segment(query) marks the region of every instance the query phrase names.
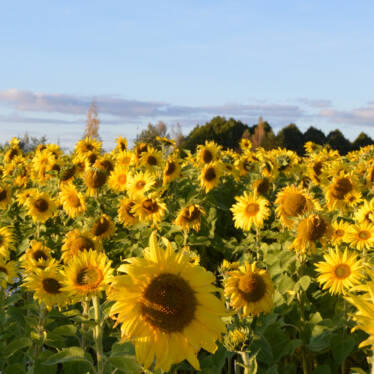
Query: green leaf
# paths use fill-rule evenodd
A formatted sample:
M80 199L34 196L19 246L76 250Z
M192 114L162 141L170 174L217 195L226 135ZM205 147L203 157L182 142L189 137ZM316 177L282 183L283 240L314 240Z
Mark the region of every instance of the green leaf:
M3 373L6 374L23 374L25 373L25 369L24 365L17 363L18 364L13 364L8 366L4 371Z
M311 373L313 374L331 374L330 366L328 365L322 365L320 366Z
M342 336L336 335L331 339L331 344L334 360L339 364L343 362L349 355L353 350L355 346L355 341L353 337L351 336L347 336L343 339Z
M301 277L297 283L305 292L309 287L311 283L311 278L309 276L305 275L302 277Z
M58 327L53 330L52 331L53 334L65 336L74 336L76 335L77 327L71 324L69 325L63 325Z
M9 358L10 357L16 352L24 348L31 346L32 343L30 339L25 337L20 337L22 338L17 338L15 339L8 345L7 346L4 353L5 357Z
M141 366L139 365L134 356L126 355L125 356L111 357L109 359L110 364L116 368L120 369L126 373L138 373L142 372Z
M85 357L85 353L83 349L80 347L70 347L68 348L64 348L59 352L51 356L45 361L44 360L43 365L54 365L59 363L70 362L74 361L89 362L87 358Z

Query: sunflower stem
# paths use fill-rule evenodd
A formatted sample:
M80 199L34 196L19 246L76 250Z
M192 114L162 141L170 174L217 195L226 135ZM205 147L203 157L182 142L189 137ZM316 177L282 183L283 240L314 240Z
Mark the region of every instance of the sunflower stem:
M251 365L249 357L247 352L240 352L241 357L243 361L244 367L244 374L251 374Z
M81 324L81 346L83 350L85 350L87 341L87 333L88 329L86 324L87 323L83 322ZM88 318L89 301L86 299L81 302L82 306L82 314L84 318Z
M103 329L103 323L101 319L99 297L96 295L92 298L94 310L94 316L96 324L93 333L97 358L97 374L104 374L104 358L102 337Z

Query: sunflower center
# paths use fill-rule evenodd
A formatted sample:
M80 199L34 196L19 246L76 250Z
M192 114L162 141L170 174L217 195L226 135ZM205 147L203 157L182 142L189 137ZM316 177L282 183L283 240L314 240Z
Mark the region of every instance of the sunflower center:
M124 142L120 142L119 146L121 150L121 151L125 151L127 148L125 143Z
M203 159L204 163L209 163L213 160L213 156L211 152L208 150L204 150L203 153Z
M332 194L336 199L340 200L344 199L345 195L351 191L353 187L351 182L348 177L344 177L338 179L333 186L332 190Z
M76 281L78 285L89 288L93 289L97 287L99 285L103 278L103 274L102 274L101 270L95 267L87 267L80 270L77 276Z
M340 264L336 266L334 271L335 275L338 279L344 279L348 277L351 273L350 267L348 265L344 264Z
M290 193L286 193L285 197L284 197L282 206L285 213L289 216L294 217L300 215L304 210L305 209L307 200L306 199L302 194L294 192L288 192Z
M152 166L158 165L157 164L157 159L153 156L149 156L147 160L147 163Z
M113 171L114 167L112 162L109 160L103 160L101 163L101 167L108 172L109 172Z
M156 213L158 211L159 207L156 201L154 201L151 199L146 199L143 203L142 205L145 210L150 213Z
M91 165L94 164L98 157L96 153L92 153L88 156L88 160Z
M335 236L339 237L343 237L345 232L344 230L338 229L335 231Z
M181 277L174 274L167 273L163 273L154 278L145 290L142 298L140 302L140 307L141 313L150 325L167 333L177 332L181 332L194 318L197 305L197 299L190 285Z
M171 161L172 162L168 162L166 171L165 172L166 176L172 175L176 169L176 167L175 162Z
M256 187L258 193L263 194L267 193L270 187L270 183L268 179L266 178L264 178L260 180Z
M319 239L325 234L327 227L325 221L321 218L317 216L316 217L312 217L308 219L306 219L300 222L298 228L298 236L309 241L315 241Z
M260 209L258 204L256 203L250 203L246 205L245 212L247 216L254 216L258 213Z
M80 236L74 240L72 244L72 245L77 251L81 251L93 249L95 248L94 242L90 239L83 236Z
M49 206L48 202L44 199L40 198L41 199L37 199L34 203L34 207L41 213L42 213L48 210Z
M75 173L76 168L74 167L76 166L72 166L71 168L66 169L62 171L61 175L61 179L62 181L66 181L73 177Z
M132 213L132 209L135 204L134 202L129 202L127 206L126 207L126 211L128 215L134 218L135 216L133 212Z
M81 206L81 202L79 198L75 193L71 193L67 198L69 205L75 208L79 208L77 207Z
M371 236L370 232L369 232L365 230L361 231L360 231L358 235L359 238L363 240L366 240L370 238Z
M142 180L138 181L135 185L136 189L139 190L143 189L145 185L146 184L144 180Z
M97 189L104 185L106 181L106 173L102 172L104 171L100 171L94 170L96 171L88 171L85 179L86 183L89 187Z
M0 245L1 247L4 243L4 238L0 233Z
M60 290L61 286L60 282L53 278L46 278L42 280L43 289L48 293L51 294L57 294L62 292Z
M266 285L263 279L260 275L253 273L245 274L239 278L238 288L240 293L244 299L248 302L256 302L260 300L264 296L266 292Z
M102 217L96 222L93 229L93 233L95 236L99 236L105 233L106 233L109 228L110 224L108 220L104 217Z
M5 189L1 189L0 194L0 201L2 201L6 199L7 197L7 191Z
M9 155L9 159L11 160L18 154L18 150L14 148L10 150Z
M124 174L120 174L122 175L119 175L117 179L118 183L122 185L126 183L127 179L127 176Z
M318 176L321 174L322 166L323 168L323 163L320 161L317 162L313 164L313 169L314 173Z
M87 142L83 148L83 150L87 152L87 151L91 151L95 148L94 147L92 144L88 143Z
M6 268L5 267L1 267L0 265L0 273L3 273L8 274L8 272Z
M34 252L33 255L34 260L37 261L41 259L46 260L48 260L48 257L45 252L41 250L38 250Z
M193 209L186 209L183 215L183 218L190 222L196 220L200 218L201 214L200 210L196 207L191 208Z
M213 181L216 177L216 173L214 168L212 167L210 167L210 169L209 167L205 173L205 180L209 181L207 182Z

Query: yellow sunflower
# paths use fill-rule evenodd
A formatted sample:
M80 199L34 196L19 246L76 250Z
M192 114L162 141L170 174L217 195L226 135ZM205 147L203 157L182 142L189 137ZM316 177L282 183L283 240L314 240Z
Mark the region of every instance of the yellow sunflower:
M85 231L82 232L78 229L74 229L66 234L63 245L61 249L62 253L61 258L66 264L71 258L73 258L83 251L93 250L98 251L102 249L101 242L92 236L89 232Z
M374 225L365 222L356 225L352 225L351 229L347 236L347 241L354 247L359 250L369 250L374 247Z
M313 210L319 209L319 205L308 192L304 189L291 185L283 188L281 192L278 193L275 202L278 206L275 211L281 222L283 226L292 227L294 224L294 219L304 214Z
M4 289L6 289L8 284L13 284L15 281L17 277L17 262L15 261L6 261L5 257L0 256L0 286Z
M200 229L201 220L201 216L205 213L204 209L198 204L193 204L181 209L178 214L176 219L174 223L179 226L184 230L188 232L192 227L197 233Z
M246 262L245 265L239 266L238 269L227 273L227 277L224 281L224 293L226 297L230 299L230 305L237 311L241 310L244 316L252 315L255 316L261 314L262 312L269 313L273 305L273 300L274 288L270 277L266 270L256 268L256 261L252 264Z
M149 171L143 172L139 171L134 174L129 175L127 187L128 193L131 196L142 196L152 188L156 181L154 176L148 172Z
M157 168L162 166L162 155L161 151L157 150L153 147L149 146L147 150L141 154L140 160L140 164L146 168L149 171L153 173L156 172Z
M198 145L197 148L196 156L198 163L202 165L206 165L216 161L219 159L219 153L222 147L217 144L213 141L207 141L206 140L205 145Z
M136 203L133 199L127 198L125 198L121 200L118 211L118 218L121 223L126 227L127 226L131 226L136 224L139 222L139 218L135 214L133 210L134 207Z
M374 224L374 199L373 197L370 201L364 200L364 201L363 205L359 207L356 211L354 215L354 218L357 223L361 223L365 222L370 224Z
M318 242L324 243L326 239L330 237L330 233L331 229L329 224L327 220L321 216L316 214L313 214L299 221L297 228L297 235L295 239L290 248L292 248L301 253L306 253L308 249L313 253L316 247L316 243Z
M101 149L101 142L97 141L97 139L89 137L86 137L76 143L74 152L79 155L94 151L94 152L99 153L100 153Z
M142 142L137 144L134 151L135 159L136 162L140 162L139 161L143 153L147 151L150 146L150 144Z
M265 177L254 181L253 184L253 188L258 194L262 195L266 195L271 189L271 183L269 178Z
M89 196L96 197L99 189L104 186L107 180L107 174L104 170L100 169L97 169L91 168L86 171L84 179L87 189L86 194Z
M108 185L113 191L122 192L126 190L129 171L128 166L120 165L116 165L108 180Z
M336 221L332 223L331 237L330 239L332 244L336 246L337 245L341 244L343 242L348 242L348 233L349 233L351 229L351 225L348 223L341 220L340 221Z
M355 187L355 184L352 178L349 174L341 173L339 175L335 176L330 184L326 187L325 194L326 200L326 204L329 210L341 209L345 209L347 205L346 196L354 191Z
M11 146L5 154L4 157L4 162L7 163L11 162L15 157L21 155L22 153L18 145L13 145L15 146Z
M252 147L252 143L250 139L242 137L239 144L241 149L243 150L241 151L244 151L248 149L250 150Z
M121 152L126 151L128 146L128 143L126 138L121 136L119 136L115 139L117 144L115 148L116 151Z
M136 202L132 209L134 213L139 219L139 221L144 222L152 222L156 224L161 221L164 215L167 210L165 203L161 199L155 195L151 196L146 196L136 201Z
M94 239L99 240L109 238L114 234L115 230L114 222L113 222L112 218L106 215L107 214L102 214L93 224L90 231Z
M173 155L175 156L170 156L166 163L166 164L163 171L163 184L165 184L169 183L178 177L179 177L181 169L181 166L177 156Z
M263 222L267 219L270 213L269 204L268 200L260 196L255 193L244 192L243 196L236 196L235 199L238 202L232 206L230 210L231 210L233 214L234 224L236 228L240 228L247 231L251 229L252 225L260 228L263 226Z
M4 258L8 258L10 255L9 251L14 249L15 237L14 239L13 231L9 226L5 226L0 228L0 255L4 257Z
M201 187L204 188L206 193L207 193L219 184L220 177L223 175L223 168L220 162L212 162L210 163L205 165L201 172L201 173L199 177Z
M38 268L44 269L52 259L51 254L51 249L43 244L43 243L38 241L32 240L29 247L26 251L20 258L21 263L23 268L27 269L29 271L33 271Z
M38 191L33 194L26 200L25 204L28 209L28 213L32 218L36 222L45 222L56 213L56 203L47 193Z
M104 155L98 157L93 166L95 168L103 170L109 175L114 169L115 165L114 166L114 161L112 157L109 153L105 153Z
M316 271L320 274L316 280L323 286L323 290L328 289L331 294L340 294L352 287L360 283L360 282L363 277L362 271L363 267L361 260L357 260L357 255L351 254L346 250L342 254L338 249L334 250L330 249L328 254L324 254L324 261L316 263Z
M116 165L129 166L133 163L134 159L134 155L132 151L131 150L128 150L117 153L115 156L116 160Z
M10 189L6 186L5 185L1 185L0 188L0 207L1 209L5 209L8 207L11 197L11 193Z
M73 184L66 184L61 186L61 190L59 196L60 201L62 204L63 208L68 215L73 218L82 214L86 211L86 205L84 197L82 193L78 192Z
M83 300L85 297L100 296L101 292L107 289L112 279L113 270L111 267L111 261L106 257L105 253L91 250L87 251L85 250L79 252L76 256L72 257L65 266L63 272L65 286L61 289L67 292L76 300Z
M218 290L213 284L215 280L215 276L199 265L192 264L182 251L175 253L172 248L170 243L166 241L166 251L158 246L156 234L152 233L149 246L144 252L144 258L132 258L125 260L129 263L120 266L118 270L127 274L115 278L112 285L112 290L108 297L115 302L111 309L111 315L121 326L121 332L122 340L131 340L135 347L137 360L148 369L155 361L155 370L161 368L164 372L169 371L171 365L182 361L186 359L196 370L200 370L197 355L201 348L213 354L217 349L216 342L226 330L225 326L220 317L226 314L223 302L214 295Z
M60 309L70 303L68 293L63 291L64 281L64 277L62 274L58 264L54 259L48 264L48 266L42 269L38 268L33 271L28 273L23 284L28 290L33 292L33 298L43 305L50 311L55 305Z

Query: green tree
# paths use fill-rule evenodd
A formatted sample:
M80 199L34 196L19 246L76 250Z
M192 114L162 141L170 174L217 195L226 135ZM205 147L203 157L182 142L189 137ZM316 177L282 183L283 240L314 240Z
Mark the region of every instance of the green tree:
M324 133L320 130L315 128L316 127L311 126L305 131L304 136L304 142L312 141L312 142L317 144L322 145L326 143L326 137Z
M362 132L361 132L352 144L352 150L358 150L362 147L366 147L365 146L374 144L374 142L372 138L371 138L366 134Z
M156 137L163 137L170 138L167 127L165 123L161 121L160 121L155 125L149 123L147 128L141 131L141 133L137 136L135 140L135 144L142 142L148 143L154 146L155 147L159 147L159 143L156 139Z
M341 155L345 155L352 150L352 145L350 141L344 137L340 130L336 129L336 130L330 132L327 137L327 143L330 145L332 149L338 150Z
M302 155L304 154L304 137L302 132L298 128L295 124L291 123L291 124L287 126L280 130L276 137L278 142L279 146L285 148L295 151L297 154Z

